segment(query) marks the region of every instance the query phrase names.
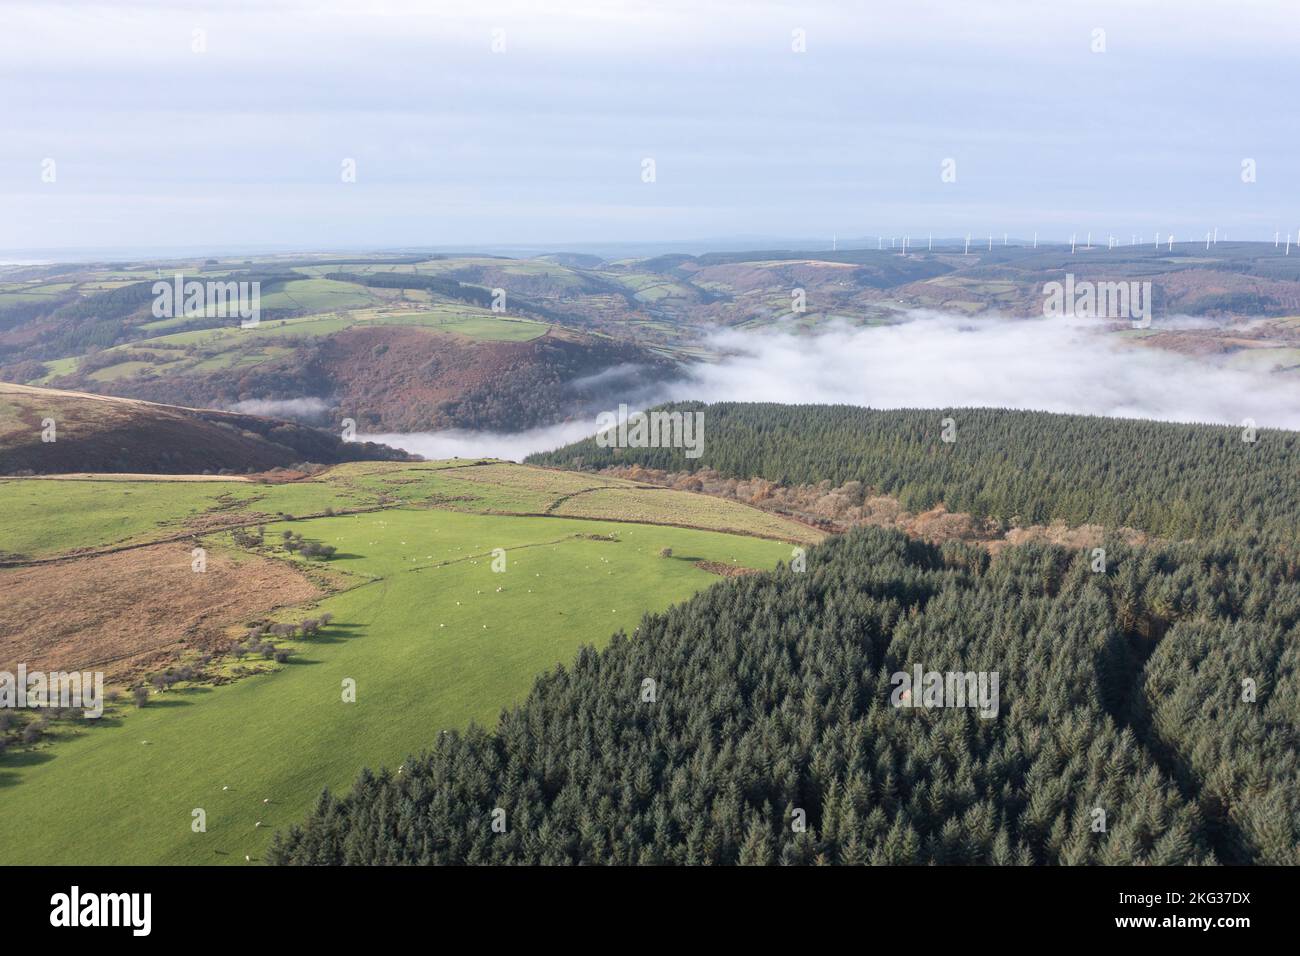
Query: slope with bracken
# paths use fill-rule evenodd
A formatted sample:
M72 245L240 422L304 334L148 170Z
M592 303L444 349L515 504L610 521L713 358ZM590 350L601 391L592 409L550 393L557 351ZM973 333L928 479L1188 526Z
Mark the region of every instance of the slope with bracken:
M321 464L368 460L407 460L410 455L372 442L346 442L332 434L288 421L75 392L0 383L0 474L127 473L192 474L218 472L258 472L308 463Z

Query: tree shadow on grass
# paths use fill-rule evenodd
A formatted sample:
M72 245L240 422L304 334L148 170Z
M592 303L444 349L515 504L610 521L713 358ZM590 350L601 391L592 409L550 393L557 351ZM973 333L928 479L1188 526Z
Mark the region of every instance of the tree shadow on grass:
M317 635L307 638L298 638L297 640L307 647L322 645L328 645L340 643L361 635L347 632L363 631L362 626L357 624L342 624L333 622Z
M43 749L33 749L16 751L10 750L0 757L0 788L11 786L20 782L21 776L17 771L27 767L36 766L54 759L54 755Z

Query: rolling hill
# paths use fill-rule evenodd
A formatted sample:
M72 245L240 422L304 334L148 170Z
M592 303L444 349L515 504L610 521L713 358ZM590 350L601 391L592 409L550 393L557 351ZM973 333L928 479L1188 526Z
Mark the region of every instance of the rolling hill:
M1300 864L1300 561L1299 434L1273 430L1243 442L1239 429L981 409L875 411L845 406L707 405L704 455L687 461L678 449L608 449L589 440L532 460L552 466L596 468L595 478L672 469L676 487L726 490L758 507L812 495L840 519L891 493L913 508L946 501L994 521L1094 520L1100 537L1087 544L925 542L888 527L851 528L771 571L728 580L535 680L529 697L490 727L430 736L399 768L363 770L349 791L324 795L305 819L278 835L269 859L280 864L482 865L781 864L1173 865ZM1125 522L1166 537L1127 541ZM955 441L944 441L945 418L955 422Z
M371 460L408 460L408 454L370 442L346 442L334 434L287 421L69 391L0 383L0 474L121 473L193 474L258 472L310 463L319 464Z
M140 705L120 695L98 721L63 712L21 712L0 724L0 861L27 862L240 864L263 861L273 831L303 817L324 787L344 787L367 762L396 764L434 732L488 722L523 698L534 676L619 632L633 633L647 610L661 610L728 575L769 568L821 534L750 508L623 481L495 462L352 462L300 480L277 483L102 476L76 481L34 478L0 480L0 550L11 556L0 565L0 670L22 660L43 668L105 670L111 686L144 694ZM190 829L195 807L206 812L206 831ZM205 571L194 570L195 547L205 550ZM39 846L19 836L35 830L45 835ZM588 497L593 500L572 514L564 506ZM336 549L325 557L300 541ZM355 681L355 703L341 692Z

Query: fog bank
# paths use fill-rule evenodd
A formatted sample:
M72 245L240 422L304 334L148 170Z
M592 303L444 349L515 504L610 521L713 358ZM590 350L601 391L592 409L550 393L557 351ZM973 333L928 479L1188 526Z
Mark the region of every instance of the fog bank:
M1101 333L1096 321L974 319L919 311L905 324L863 328L830 323L811 335L784 331L721 331L710 337L707 347L723 356L718 362L690 367L681 379L649 393L634 384L622 400L635 409L666 400L743 401L852 404L879 408L985 406L1175 421L1239 425L1248 417L1261 427L1300 429L1300 377L1246 372L1123 341L1119 335ZM501 457L517 460L532 452L548 450L595 433L595 415L589 420L510 434L458 431L405 435L364 436L429 457ZM1191 325L1182 317L1176 327Z

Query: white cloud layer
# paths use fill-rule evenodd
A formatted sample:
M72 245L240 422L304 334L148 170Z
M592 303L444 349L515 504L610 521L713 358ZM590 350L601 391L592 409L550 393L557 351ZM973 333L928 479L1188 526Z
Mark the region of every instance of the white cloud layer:
M861 328L833 324L810 336L781 331L761 332L720 331L710 339L710 347L724 356L719 362L693 367L687 378L666 388L656 399L846 404L883 408L984 406L1240 426L1248 418L1261 427L1300 429L1300 378L1226 368L1163 351L1123 343L1083 321L970 319L933 313L915 313L913 321L894 326ZM508 435L464 431L366 437L434 458L487 456L519 459L529 453L553 448L596 432L593 419Z

